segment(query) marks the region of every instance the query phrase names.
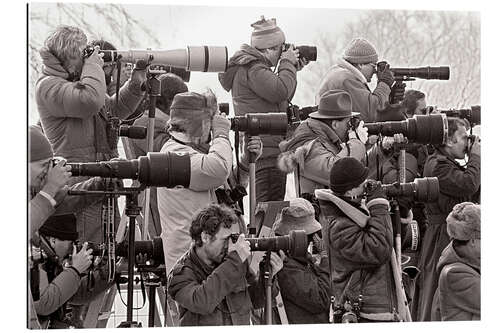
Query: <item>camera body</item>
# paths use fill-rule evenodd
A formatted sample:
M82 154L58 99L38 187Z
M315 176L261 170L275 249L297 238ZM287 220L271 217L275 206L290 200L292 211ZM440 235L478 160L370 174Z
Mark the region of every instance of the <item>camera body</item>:
M307 60L308 61L316 61L317 59L317 47L315 46L303 45L299 46L297 46L293 47L299 51L299 58L303 58ZM282 52L286 51L287 50L291 47L291 43L284 43L282 47Z
M92 255L95 256L100 256L100 257L104 256L105 252L105 246L104 244L100 244L90 241L86 241L87 245L87 250L92 249ZM76 242L75 241L75 245L77 249L77 252L80 252L82 248L84 243Z

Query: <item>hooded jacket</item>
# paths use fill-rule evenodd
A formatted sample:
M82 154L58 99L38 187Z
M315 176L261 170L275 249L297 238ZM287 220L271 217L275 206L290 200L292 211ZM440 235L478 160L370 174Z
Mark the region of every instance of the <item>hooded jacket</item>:
M444 250L437 265L437 271L439 275L439 283L434 297L432 315L432 320L451 321L480 320L481 291L480 284L481 273L480 264L480 257L474 254L470 246L466 245L455 248L451 242Z
M331 67L322 79L316 97L316 104L318 104L320 98L323 93L329 90L338 89L346 91L351 95L353 112L359 112L361 119L367 122L371 122L376 121L377 111L383 110L388 102L391 89L387 84L379 81L373 92L371 92L366 79L360 71L344 59L340 58L335 65Z
M256 49L244 43L239 50L230 59L226 72L219 74L219 80L223 88L227 91L231 91L234 109L236 116L242 116L248 113L258 113L285 112L289 102L293 97L297 85L296 76L296 68L289 60L281 60L277 68L277 75L271 69L272 64ZM279 136L260 135L263 143L263 153L260 159L261 163L266 157L273 157L279 154L278 144L284 138Z
M361 295L360 317L374 321L397 321L399 317L397 313L397 301L394 281L390 261L391 252L393 247L393 232L391 220L389 213L389 202L382 198L376 198L367 203L370 217L365 227L361 228L356 222L352 220L339 208L334 204L325 200L320 200L321 212L320 217L329 257L331 291L337 304L343 304L347 300L353 303L358 301ZM360 206L356 208L367 214Z
M358 139L349 139L346 143L342 143L342 141L331 127L321 121L316 119L308 118L299 125L295 130L291 138L281 142L279 148L283 152L278 159L278 165L281 170L288 173L298 170L300 183L300 193L314 193L315 189L329 188L330 178L330 170L335 161L346 156L351 156L368 165L372 171L369 176L375 172L376 162L377 156L379 156L379 163L385 161L388 157L378 146L374 146L367 152L364 144Z

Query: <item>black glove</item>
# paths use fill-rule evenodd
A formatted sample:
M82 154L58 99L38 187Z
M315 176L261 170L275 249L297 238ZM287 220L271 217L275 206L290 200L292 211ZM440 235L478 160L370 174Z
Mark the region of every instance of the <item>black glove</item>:
M396 81L396 83L392 86L390 96L389 94L389 99L391 103L396 103L403 100L404 98L405 91L406 85L404 82L400 81Z
M387 198L384 191L383 191L381 182L380 182L373 180L367 180L366 184L365 185L366 197L367 195L366 201L367 203L372 200L378 198L382 198L387 199Z
M385 66L381 65L379 65L377 69L377 73L378 81L386 83L389 87L391 87L395 80L394 75L390 69L390 65L386 63Z

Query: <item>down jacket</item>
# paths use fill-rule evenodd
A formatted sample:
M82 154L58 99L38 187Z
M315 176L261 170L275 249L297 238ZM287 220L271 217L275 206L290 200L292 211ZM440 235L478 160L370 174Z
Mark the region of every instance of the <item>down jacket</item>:
M339 59L337 63L331 67L322 79L316 97L316 104L318 104L320 98L323 93L329 90L336 89L347 91L351 96L353 107L353 112L359 112L362 119L366 122L372 122L377 120L377 111L383 110L386 106L389 100L390 88L387 84L379 81L373 92L371 92L366 79L354 66L343 59Z
M331 290L337 304L343 304L347 299L352 303L362 297L360 312L360 317L373 321L397 321L399 317L397 313L397 299L390 261L391 252L393 247L393 232L391 220L389 214L389 203L386 199L378 198L367 203L370 215L366 225L363 229L330 201L320 200L322 225L324 234L328 238L325 243L328 247L330 274ZM360 211L366 212L360 207Z
M480 257L475 254L468 245L454 247L454 243L450 243L443 252L440 258L437 266L437 270L439 277L438 287L434 297L432 313L432 320L451 321L461 321L480 320L481 296L480 280L481 276Z
M256 49L244 43L240 50L236 52L234 56L230 58L226 72L219 74L219 80L223 88L227 91L231 91L235 115L242 116L248 113L258 113L285 112L288 105L288 101L291 101L294 95L297 83L296 78L296 68L292 63L286 60L282 60L277 68L277 73L274 73L271 68L271 63ZM261 162L268 157L277 156L279 153L278 144L285 137L265 135L260 135L263 143L263 153L260 159ZM274 166L275 161L273 161L271 166Z

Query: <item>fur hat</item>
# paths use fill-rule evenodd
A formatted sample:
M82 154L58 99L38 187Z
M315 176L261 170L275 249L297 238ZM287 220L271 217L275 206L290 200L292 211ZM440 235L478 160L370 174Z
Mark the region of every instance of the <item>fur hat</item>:
M360 185L364 181L366 180L369 170L368 168L364 166L361 162L356 159L352 157L345 157L336 161L333 165L330 171L330 188L334 193L342 194Z
M311 203L305 199L301 198L290 199L290 206L283 208L273 226L274 234L281 235L288 235L290 231L297 230L305 230L307 235L309 235L321 230L321 224L315 220L315 210Z
M34 162L47 159L53 157L53 151L49 142L45 135L43 134L42 130L39 126L33 125L29 127L29 141L30 151L29 162Z
M463 202L456 205L446 219L448 236L453 239L466 241L472 239L481 239L480 230L480 205L469 202Z
M378 60L378 55L374 46L370 42L365 39L361 38L354 38L345 49L343 53L342 58L351 63L357 64L376 63Z
M62 215L53 215L47 219L45 223L40 227L39 232L44 235L54 237L61 240L67 240L74 241L78 239L78 234L76 224L76 218L75 214L66 214Z
M285 42L285 37L284 33L276 24L276 19L272 18L267 20L262 15L260 20L250 25L254 28L251 37L251 46L260 49L265 49L280 45Z
M200 138L205 133L210 130L211 120L217 110L217 100L214 94L210 91L203 94L192 92L187 92L176 94L173 99L170 109L169 130L175 130L175 127L182 129L190 138Z

